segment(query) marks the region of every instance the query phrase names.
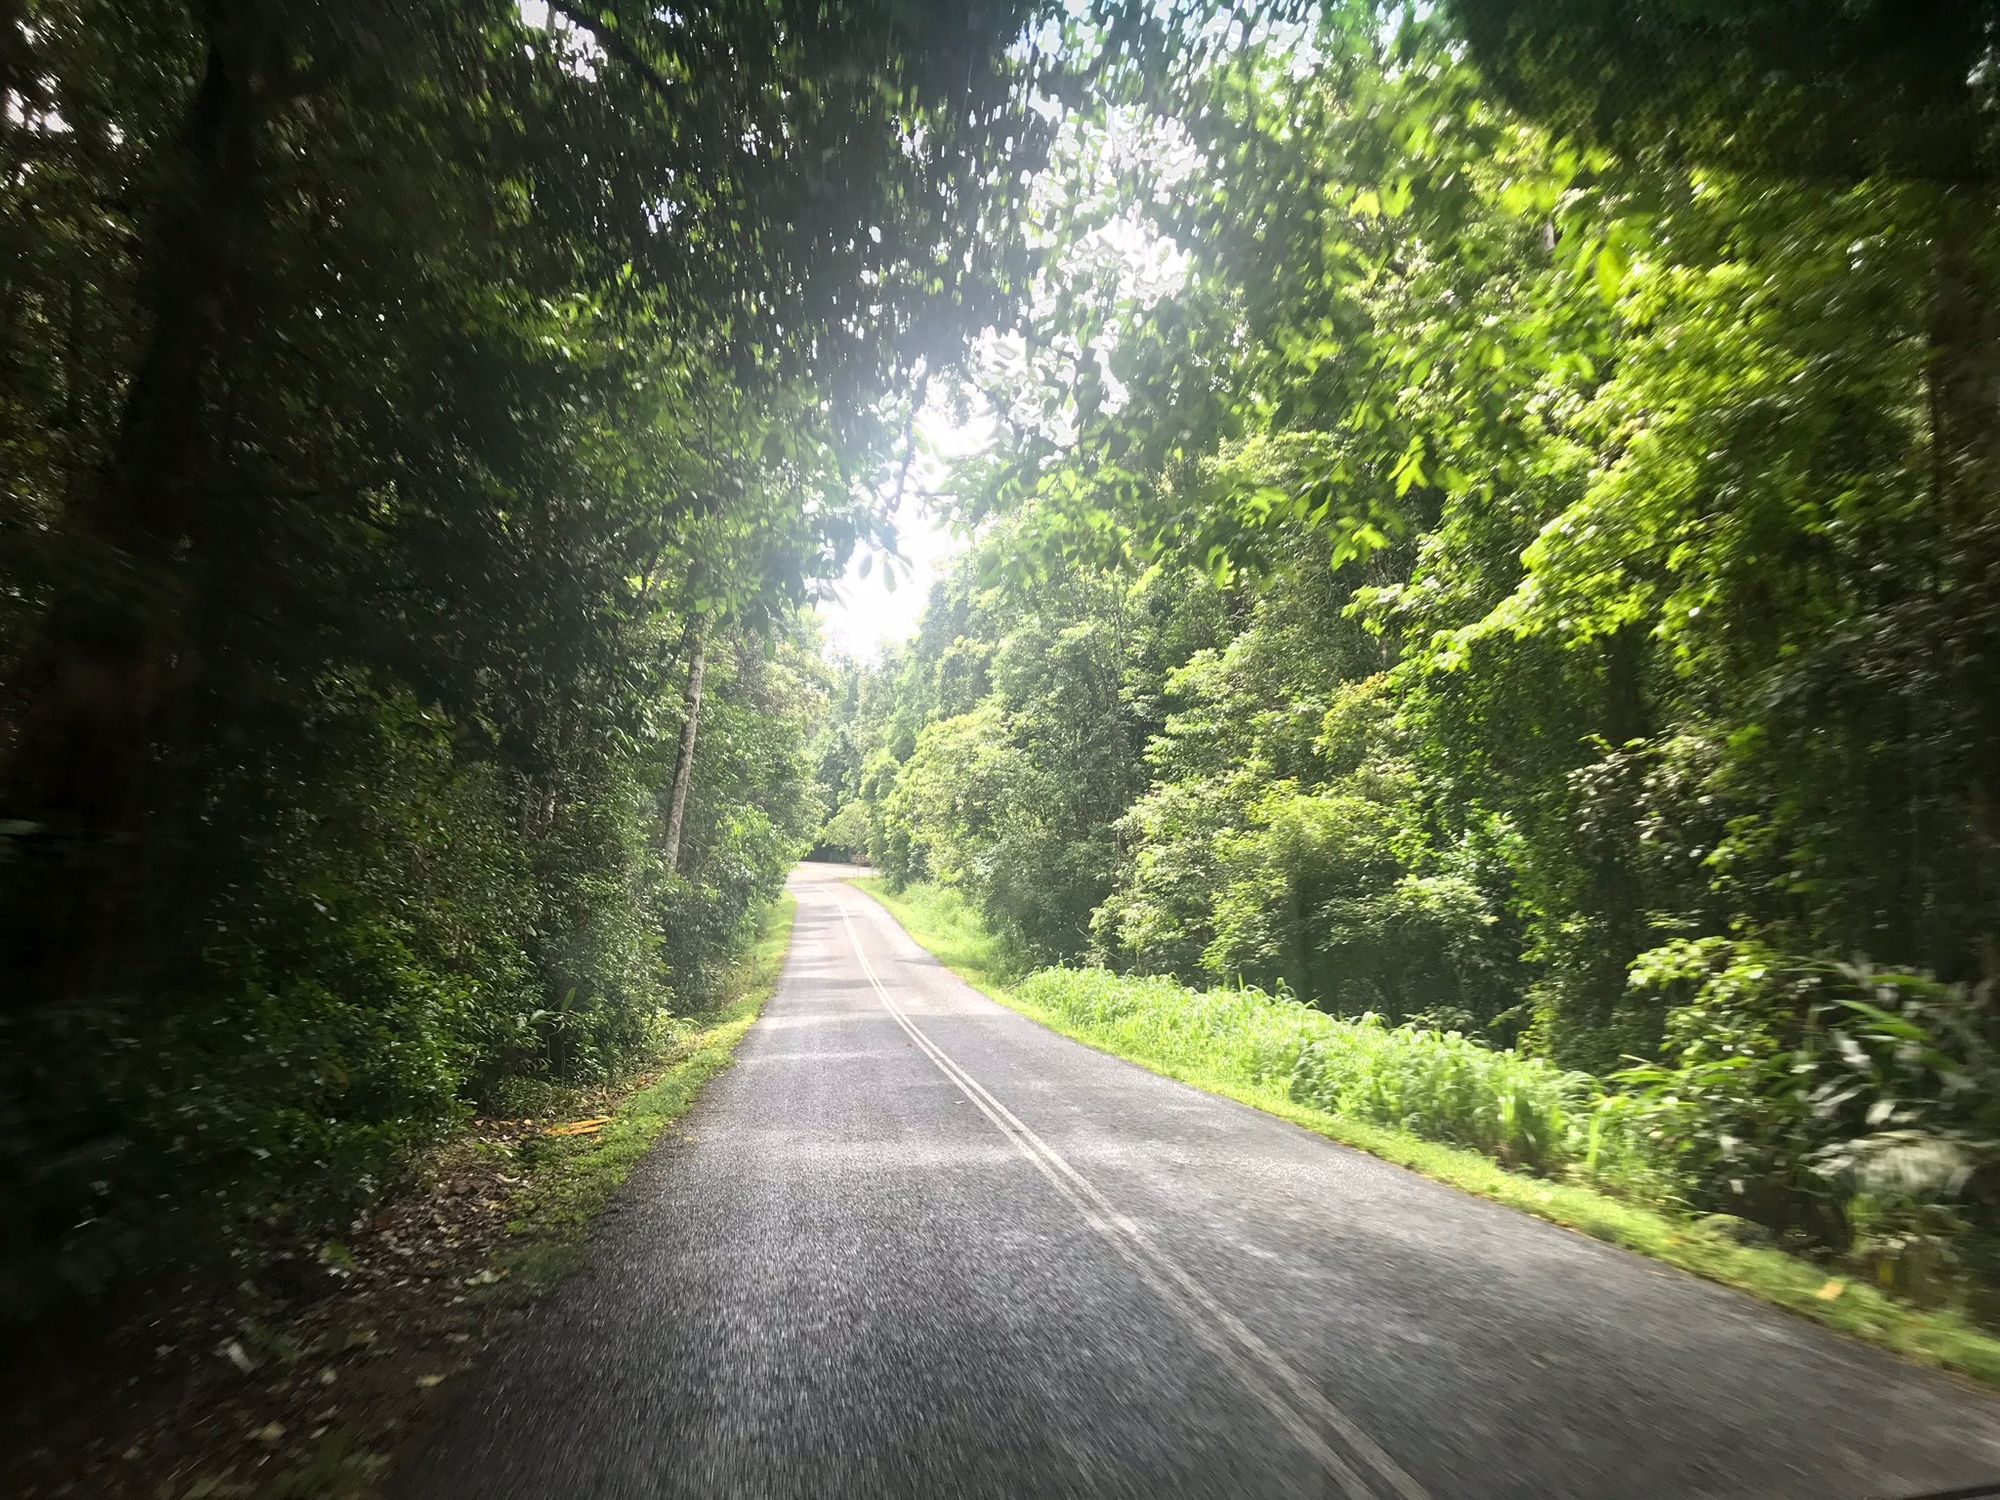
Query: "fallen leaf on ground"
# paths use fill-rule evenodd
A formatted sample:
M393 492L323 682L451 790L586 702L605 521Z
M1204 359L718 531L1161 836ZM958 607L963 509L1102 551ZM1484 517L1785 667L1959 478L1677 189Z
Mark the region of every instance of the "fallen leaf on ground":
M1826 1281L1815 1295L1821 1300L1831 1301L1836 1299L1842 1295L1845 1289L1845 1283L1836 1279Z

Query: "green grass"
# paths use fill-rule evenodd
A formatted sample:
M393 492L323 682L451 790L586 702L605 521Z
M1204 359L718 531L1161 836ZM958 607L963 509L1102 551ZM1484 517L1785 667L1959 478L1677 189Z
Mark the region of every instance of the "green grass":
M586 1229L666 1130L690 1110L707 1081L730 1063L735 1048L774 991L790 940L797 902L787 893L767 910L755 943L740 965L730 987L731 998L675 1049L655 1079L613 1107L610 1120L595 1136L540 1139L530 1167L530 1180L510 1229L513 1235L495 1266L510 1299L538 1296L580 1262Z
M895 893L883 877L862 877L850 882L887 908L901 925L926 949L966 981L997 999L1000 991L1021 977L1020 970L1010 963L1000 940L988 929L976 911L957 891L929 884L915 884Z
M1484 1091L1501 1100L1509 1087L1540 1088L1559 1076L1530 1060L1484 1061L1458 1055L1469 1042L1435 1049L1377 1028L1346 1023L1250 992L1197 992L1169 982L1055 971L1021 977L974 910L956 892L918 885L896 894L879 878L854 882L886 907L918 942L981 992L1059 1033L1207 1091L1229 1097L1433 1179L1733 1288L1916 1360L2000 1386L2000 1342L1955 1313L1919 1310L1893 1301L1868 1285L1830 1280L1824 1268L1774 1250L1742 1246L1674 1211L1619 1199L1578 1183L1511 1171L1490 1155L1367 1117L1379 1109L1444 1130L1473 1130L1489 1150L1505 1131L1465 1122L1478 1113L1466 1100ZM1333 1110L1292 1096L1298 1056L1315 1047L1321 1053L1305 1071L1308 1097L1335 1105ZM1399 1071L1411 1074L1393 1089L1383 1081Z
M1161 1065L1277 1091L1294 1102L1327 1114L1405 1130L1427 1140L1472 1148L1507 1164L1541 1172L1555 1172L1583 1153L1582 1108L1593 1097L1594 1081L1535 1059L1429 1029L1387 1026L1372 1018L1354 1022L1252 989L1193 990L1170 979L1120 976L1103 969L1050 969L1031 974L1014 988L1023 1006L1056 1018L1110 1050Z

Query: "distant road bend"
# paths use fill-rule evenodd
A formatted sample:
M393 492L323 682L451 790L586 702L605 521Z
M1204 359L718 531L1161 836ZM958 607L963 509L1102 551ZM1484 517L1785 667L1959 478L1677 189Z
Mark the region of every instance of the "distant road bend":
M778 994L678 1136L639 1170L583 1272L550 1297L461 1393L393 1489L407 1497L984 1496L1618 1497L1919 1495L2000 1480L2000 1402L1726 1291L1456 1191L1074 1044L981 997L937 964L835 868L805 866L792 878L800 912Z

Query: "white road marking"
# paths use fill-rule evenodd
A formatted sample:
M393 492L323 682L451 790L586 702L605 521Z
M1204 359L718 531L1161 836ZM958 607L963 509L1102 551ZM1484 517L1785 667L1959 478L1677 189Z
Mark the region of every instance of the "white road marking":
M1371 1500L1375 1493L1307 1418L1316 1418L1335 1432L1403 1500L1428 1500L1427 1492L1315 1386L1221 1304L1114 1206L1084 1175L995 1098L929 1038L895 1003L863 952L844 899L833 898L861 969L887 1011L925 1054L1079 1212L1089 1226L1138 1272L1147 1285L1227 1364L1243 1384L1326 1469L1350 1500Z

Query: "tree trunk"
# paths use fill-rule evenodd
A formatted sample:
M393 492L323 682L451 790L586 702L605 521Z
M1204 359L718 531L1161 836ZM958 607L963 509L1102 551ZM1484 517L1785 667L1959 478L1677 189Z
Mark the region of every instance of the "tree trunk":
M1941 975L1992 980L2000 941L1989 918L1984 932L1956 934L1957 912L1965 910L1967 867L1955 853L1965 839L1972 870L1984 876L1985 900L1971 899L1971 909L1991 911L1991 875L2000 841L1992 813L2000 803L2000 747L1992 742L2000 717L1991 710L1997 665L1979 630L1943 630L1927 670L1945 687L1905 694L1907 762L1896 780L1894 821L1904 830L1899 885L1881 903L1895 917L1899 953ZM1942 194L1935 208L1935 249L1925 376L1931 451L1931 514L1924 518L1917 555L1926 563L1895 574L1898 592L1961 600L1952 611L1963 621L2000 566L2000 523L1996 523L1995 486L2000 480L2000 317L1994 293L1995 205L1988 191ZM1968 750L1984 738L1984 753L1954 762L1953 704L1976 705Z
M52 611L34 678L27 685L30 704L7 781L11 807L33 817L74 819L81 832L112 831L121 825L146 709L158 698L169 669L181 590L175 555L191 524L205 431L203 413L224 310L241 256L241 229L252 198L258 123L254 80L241 77L220 37L211 33L203 76L176 137L176 167L139 278L146 338L126 392L111 453L95 484L86 486L65 528L113 569L122 587L72 590Z
M686 806L696 745L705 674L705 662L708 628L705 618L698 617L691 626L692 652L684 698L684 717L671 793L665 837L664 858L669 871L677 871Z
M279 57L271 36L219 3L203 9L207 44L203 72L175 134L158 210L138 267L138 306L144 331L107 460L92 481L80 486L64 525L69 547L85 563L53 602L40 634L20 665L20 729L0 771L0 816L27 821L52 852L47 879L24 880L14 913L19 1004L59 1001L117 966L108 955L125 935L119 914L145 875L140 836L161 706L187 670L187 627L200 593L200 515L209 389L257 198L257 152L263 109L262 76Z
M1927 375L1935 527L1977 521L1990 498L1989 484L2000 457L2000 363L1996 360L1992 311L1983 262L1989 250L1992 210L1986 203L1949 198L1937 204L1935 268L1931 299Z
M1605 942L1589 1026L1600 1033L1615 1024L1628 991L1627 978L1631 963L1652 942L1641 864L1637 805L1621 809L1614 827L1610 809L1599 809L1605 819L1595 862L1593 899L1601 919ZM1627 624L1605 636L1603 649L1604 737L1615 755L1647 739L1650 729L1644 679L1646 667L1645 642L1638 626ZM1620 774L1634 778L1630 789L1637 794L1641 768L1627 765Z

